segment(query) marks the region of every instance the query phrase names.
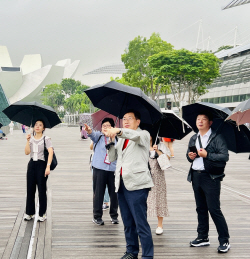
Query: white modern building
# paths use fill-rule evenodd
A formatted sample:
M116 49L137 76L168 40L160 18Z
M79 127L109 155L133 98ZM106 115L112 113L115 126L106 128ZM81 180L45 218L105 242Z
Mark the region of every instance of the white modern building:
M43 89L46 85L56 83L60 83L62 79L67 78L72 78L76 71L80 62L79 59L73 62L69 59L62 60L58 61L55 65L49 65L43 66L42 59L40 54L25 55L19 67L13 67L9 54L8 50L6 46L0 46L0 83L10 103L13 103L20 100L25 101L40 101L40 96Z

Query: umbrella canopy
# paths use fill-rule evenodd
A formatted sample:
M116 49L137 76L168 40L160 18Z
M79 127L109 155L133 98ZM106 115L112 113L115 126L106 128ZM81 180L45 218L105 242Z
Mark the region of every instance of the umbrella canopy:
M0 128L4 125L0 123Z
M141 122L145 123L152 124L156 122L161 118L162 114L160 109L158 105L141 91L141 89L134 87L127 86L114 81L108 83L103 85L98 85L85 90L85 92L88 96L92 102L94 106L103 110L117 117L122 118L125 113L130 109L137 110L141 115Z
M92 119L91 115L93 114L89 113L82 113L84 114L79 114L79 125L82 126L85 124L89 125L92 129L93 126L92 123Z
M192 129L190 125L177 115L176 114L176 113L171 110L164 110L166 111L162 111L162 117L160 121L156 123L152 126L147 124L142 124L140 128L145 129L150 132L151 136L156 136L158 132L158 136L163 137L171 138L180 140L192 131Z
M61 121L56 113L52 107L40 104L41 103L33 102L24 102L21 101L14 103L8 107L4 110L3 111L8 117L10 120L18 122L22 124L34 127L35 122L40 119L44 121L46 128L51 128L60 123L61 123Z
M101 123L103 119L109 117L107 118L112 118L114 121L116 125L114 126L118 127L122 127L122 119L119 119L119 121L116 120L118 119L117 117L102 110L100 110L91 115L92 119L93 127L95 130L101 131Z
M228 120L230 121L224 121L230 114L231 116L231 111L227 108L222 107L211 103L200 102L195 104L187 105L182 107L182 111L183 119L187 121L191 126L195 132L198 132L198 128L196 126L196 119L198 115L201 111L209 111L213 116L213 122L211 128L224 136L225 140L226 140L228 149L233 152L238 153L250 152L250 132L246 126L244 125L239 126L239 129L234 121Z
M231 115L227 117L226 121L227 120L231 120L229 119L236 121L237 125L241 125L246 123L250 123L250 99L247 100L241 103L233 110Z

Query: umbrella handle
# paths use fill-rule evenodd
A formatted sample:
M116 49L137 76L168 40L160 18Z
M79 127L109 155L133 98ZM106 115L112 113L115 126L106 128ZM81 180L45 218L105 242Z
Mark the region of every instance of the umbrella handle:
M159 133L162 121L162 119L161 119L158 131L156 137L154 145L156 145L157 140Z

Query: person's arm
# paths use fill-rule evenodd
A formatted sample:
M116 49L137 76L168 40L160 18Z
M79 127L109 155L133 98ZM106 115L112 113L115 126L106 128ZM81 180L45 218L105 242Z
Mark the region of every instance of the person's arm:
M30 148L30 143L29 143L31 136L29 133L26 137L27 140L25 148L25 154L28 155L29 155L31 151Z
M144 146L148 148L150 139L150 136L148 132L144 130L135 130L123 128L122 129L118 128L111 128L110 130L109 128L106 134L106 135L112 138L113 138L116 134L119 138L128 139L142 146Z
M101 133L102 132L97 131L93 131L87 124L84 124L85 128L84 129L87 133L91 140L95 143L97 142Z
M91 141L90 148L90 150L93 150L94 145L93 147L93 141Z
M216 141L216 147L218 151L217 153L213 153L209 152L208 151L206 159L213 161L220 161L227 162L229 159L229 155L227 146L226 142L224 138L220 133L213 141Z
M48 148L48 154L49 152L47 164L45 172L45 177L50 174L50 166L53 158L53 154L54 152L52 147Z

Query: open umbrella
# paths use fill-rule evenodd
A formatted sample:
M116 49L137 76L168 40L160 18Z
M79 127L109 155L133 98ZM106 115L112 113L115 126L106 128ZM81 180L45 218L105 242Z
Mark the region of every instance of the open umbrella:
M141 128L149 131L151 135L152 136L156 136L158 133L158 136L163 137L171 138L180 140L192 131L192 129L190 125L177 115L176 114L176 113L171 110L165 110L161 112L163 113L161 120L156 123L152 126L147 124L143 124L142 123Z
M231 111L227 108L222 107L211 103L201 102L193 104L187 105L182 107L182 111L183 119L192 127L195 132L198 132L198 128L196 126L196 119L198 114L202 111L209 111L213 116L213 122L211 128L224 136L225 140L226 140L228 149L233 152L238 153L250 152L250 132L246 126L244 125L239 126L240 132L235 122L230 120L226 121L225 120L230 114L231 116Z
M85 124L89 125L92 129L93 126L92 123L92 119L91 115L93 114L89 113L82 113L84 114L79 114L79 125L82 126Z
M0 128L4 125L0 123Z
M250 99L247 100L241 103L233 110L231 115L226 118L226 120L232 120L236 121L237 125L241 125L246 123L250 123Z
M141 115L141 122L145 123L152 124L156 122L161 118L162 114L160 109L158 105L151 99L142 92L139 88L127 86L119 83L115 81L112 81L106 84L94 86L86 90L85 91L95 107L99 108L121 119L125 113L130 109L137 110Z
M122 127L122 121L120 118L118 122L117 120L117 117L102 110L100 110L96 112L91 115L92 119L93 127L95 130L101 131L101 123L104 118L108 117L113 119L116 124L116 127Z
M40 119L44 121L45 123L46 128L51 128L60 123L61 123L61 121L58 116L54 110L54 109L49 106L43 105L39 103L35 102L24 102L20 101L12 104L4 110L3 111L8 117L10 120L18 122L22 124L27 125L34 127L35 122Z

